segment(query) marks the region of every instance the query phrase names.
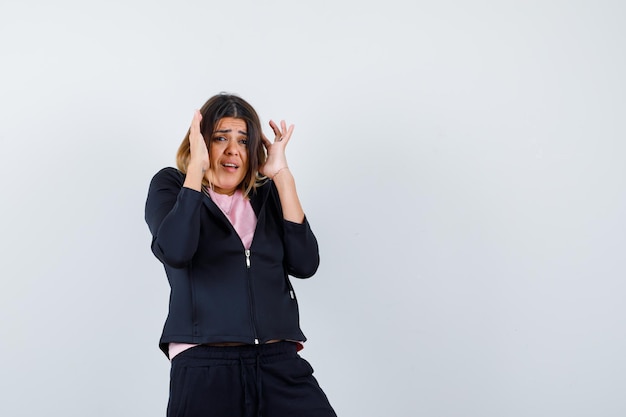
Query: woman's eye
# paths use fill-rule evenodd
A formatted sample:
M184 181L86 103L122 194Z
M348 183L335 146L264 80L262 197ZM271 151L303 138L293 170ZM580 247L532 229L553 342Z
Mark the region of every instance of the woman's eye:
M248 143L248 139L243 139L239 141L241 142L240 143L244 145L247 145Z
M221 136L218 136L214 137L214 140L217 141L226 141L227 139L225 137Z

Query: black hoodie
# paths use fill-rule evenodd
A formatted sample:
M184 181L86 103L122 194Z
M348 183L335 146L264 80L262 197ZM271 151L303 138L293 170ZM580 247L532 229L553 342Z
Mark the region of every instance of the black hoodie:
M272 339L307 340L299 327L299 317L297 301L288 277L307 278L315 273L319 264L319 253L316 239L306 219L300 224L284 220L277 191L273 182L268 181L250 194L250 201L257 217L257 224L250 248L247 252L233 226L213 201L205 194L182 186L185 179L184 174L173 168L165 168L158 172L151 181L145 208L145 218L153 237L151 246L154 254L164 265L171 289L168 316L165 323L159 346L167 356L168 342L203 343L236 342L252 344L264 343Z

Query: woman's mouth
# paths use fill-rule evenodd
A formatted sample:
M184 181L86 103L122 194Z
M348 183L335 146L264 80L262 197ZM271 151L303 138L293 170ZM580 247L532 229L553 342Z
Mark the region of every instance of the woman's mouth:
M222 163L221 165L228 171L235 172L239 167L237 164L233 163Z

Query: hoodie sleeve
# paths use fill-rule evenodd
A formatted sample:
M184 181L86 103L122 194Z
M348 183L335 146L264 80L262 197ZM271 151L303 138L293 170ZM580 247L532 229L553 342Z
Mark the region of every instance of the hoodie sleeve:
M274 182L270 182L270 188L271 198L277 214L280 218L282 222L282 228L284 252L284 263L287 273L292 276L298 278L308 278L314 275L319 265L320 260L317 240L311 229L306 216L301 223L297 223L286 220L283 217L278 191L273 183Z
M184 179L184 174L173 168L164 168L155 175L151 181L145 207L145 219L152 235L151 249L155 256L162 262L176 268L184 267L193 257L198 246L200 231L200 211L202 203L202 193L182 186Z
M288 274L298 278L308 278L315 274L319 265L320 260L317 240L312 231L306 217L301 224L283 220L284 238L285 262Z

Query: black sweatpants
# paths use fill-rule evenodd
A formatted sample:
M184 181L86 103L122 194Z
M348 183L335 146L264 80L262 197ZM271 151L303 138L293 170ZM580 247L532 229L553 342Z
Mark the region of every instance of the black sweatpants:
M167 417L337 417L313 375L313 370L310 364L298 355L295 342L278 342L269 344L228 347L214 347L202 345L191 348L175 356L171 365L170 396L167 413Z

